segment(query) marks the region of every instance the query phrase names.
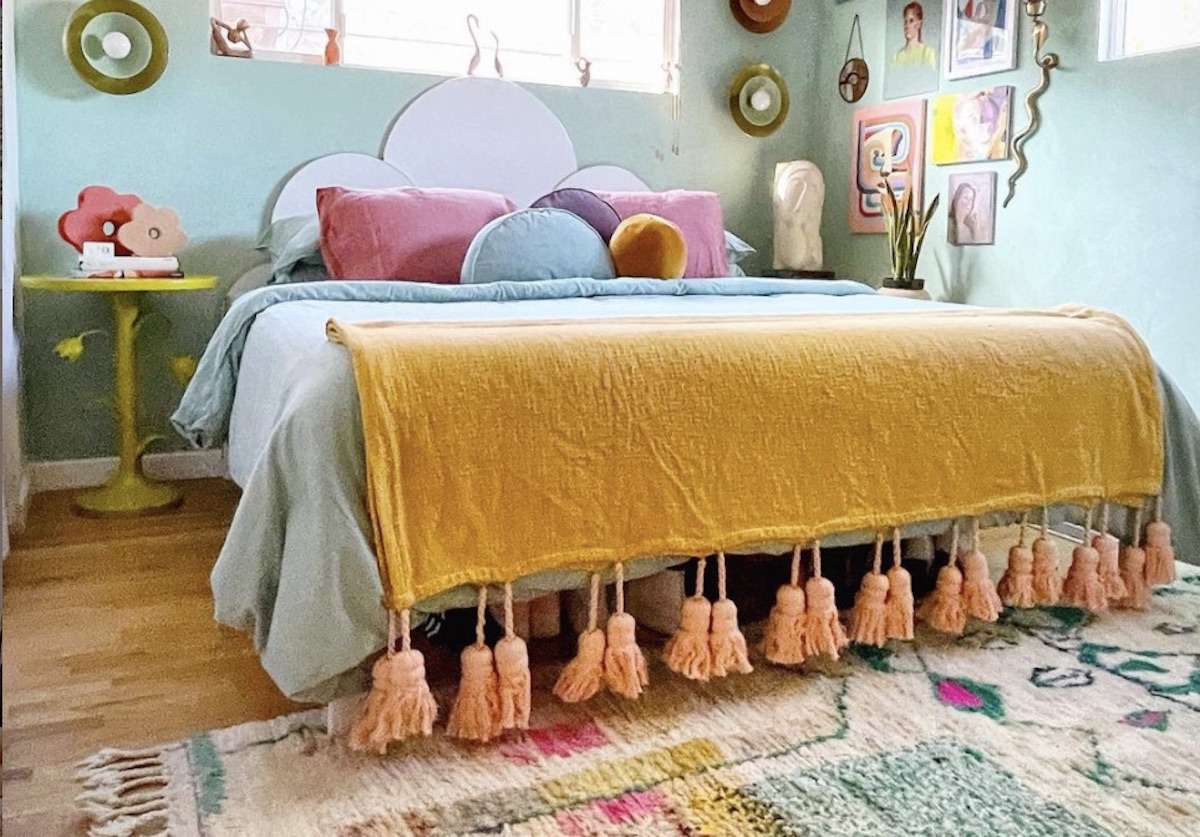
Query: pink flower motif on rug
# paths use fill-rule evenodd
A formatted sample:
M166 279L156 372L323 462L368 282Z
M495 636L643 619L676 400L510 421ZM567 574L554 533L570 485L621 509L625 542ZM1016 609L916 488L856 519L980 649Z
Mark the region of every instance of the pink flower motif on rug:
M1128 714L1121 719L1120 723L1140 729L1151 729L1161 732L1167 731L1169 712L1154 710L1138 710Z
M610 740L593 720L587 720L577 724L562 723L538 729L531 729L519 739L502 745L500 751L506 758L523 765L534 765L542 759L551 757L568 758L574 755L607 745Z
M612 799L598 800L579 809L559 812L555 818L555 824L559 833L573 837L580 837L600 833L611 833L613 826L626 827L637 833L680 833L671 818L672 808L669 800L659 790L631 791Z
M929 676L937 699L943 704L963 712L978 712L994 720L1002 720L1005 714L1003 703L998 688L990 684L982 683L963 677L945 677L930 672Z

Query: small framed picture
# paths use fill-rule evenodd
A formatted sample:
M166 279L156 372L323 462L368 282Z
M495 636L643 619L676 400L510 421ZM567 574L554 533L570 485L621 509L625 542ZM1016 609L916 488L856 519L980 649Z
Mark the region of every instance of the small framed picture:
M947 79L959 79L1012 70L1016 67L1016 45L1019 28L1019 0L945 0L944 31L944 59Z
M1011 102L1014 88L1010 86L999 86L971 92L946 94L935 97L933 101L932 135L932 158L936 165L1003 160L1010 156Z
M985 245L994 244L995 237L997 172L974 172L949 176L948 240L950 244L958 246Z

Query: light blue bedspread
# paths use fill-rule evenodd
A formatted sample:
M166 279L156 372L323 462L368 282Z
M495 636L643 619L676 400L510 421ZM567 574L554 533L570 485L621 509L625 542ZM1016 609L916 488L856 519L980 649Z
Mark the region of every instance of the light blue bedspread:
M360 663L385 643L385 616L364 503L365 475L357 394L347 353L324 340L325 318L396 320L764 314L833 312L850 313L947 307L877 295L865 285L849 282L743 279L668 282L631 279L600 281L582 279L458 286L379 282L326 282L270 286L244 295L231 308L214 335L171 422L196 446L220 445L226 438L247 339L258 316L269 310L274 326L301 329L306 348L258 457L244 482L244 493L211 579L218 621L250 632L266 669L285 693L302 700L322 701L363 688ZM1200 551L1200 424L1175 386L1163 376L1162 387L1167 420L1166 512L1174 526L1181 559L1192 560ZM516 584L518 596L584 586L587 577L580 571L540 573ZM474 592L461 587L419 604L418 611L431 612L474 604ZM626 565L629 577L650 574L681 560L676 557L643 557ZM905 529L906 537L943 531L945 522L935 521ZM874 535L863 532L828 539L830 545L868 542ZM748 546L747 551L785 552L787 543ZM1055 520L1072 515L1073 508L1054 510ZM1012 515L996 515L984 523L1010 521Z

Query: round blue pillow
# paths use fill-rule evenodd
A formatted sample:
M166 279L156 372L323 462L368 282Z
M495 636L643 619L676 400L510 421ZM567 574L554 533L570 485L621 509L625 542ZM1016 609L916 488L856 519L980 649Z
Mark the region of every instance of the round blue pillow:
M460 274L461 284L570 278L613 279L615 274L609 248L594 228L571 212L550 208L531 208L514 212L491 221L478 232L468 248Z

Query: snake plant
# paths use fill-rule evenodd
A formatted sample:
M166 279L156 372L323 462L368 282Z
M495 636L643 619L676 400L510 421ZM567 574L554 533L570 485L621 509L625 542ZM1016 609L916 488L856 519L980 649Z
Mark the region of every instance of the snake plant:
M939 205L940 195L935 196L931 203L924 210L912 208L912 189L908 190L903 198L898 198L889 181L885 178L884 185L888 197L882 203L891 258L892 276L897 288L913 288L917 267L930 221Z

